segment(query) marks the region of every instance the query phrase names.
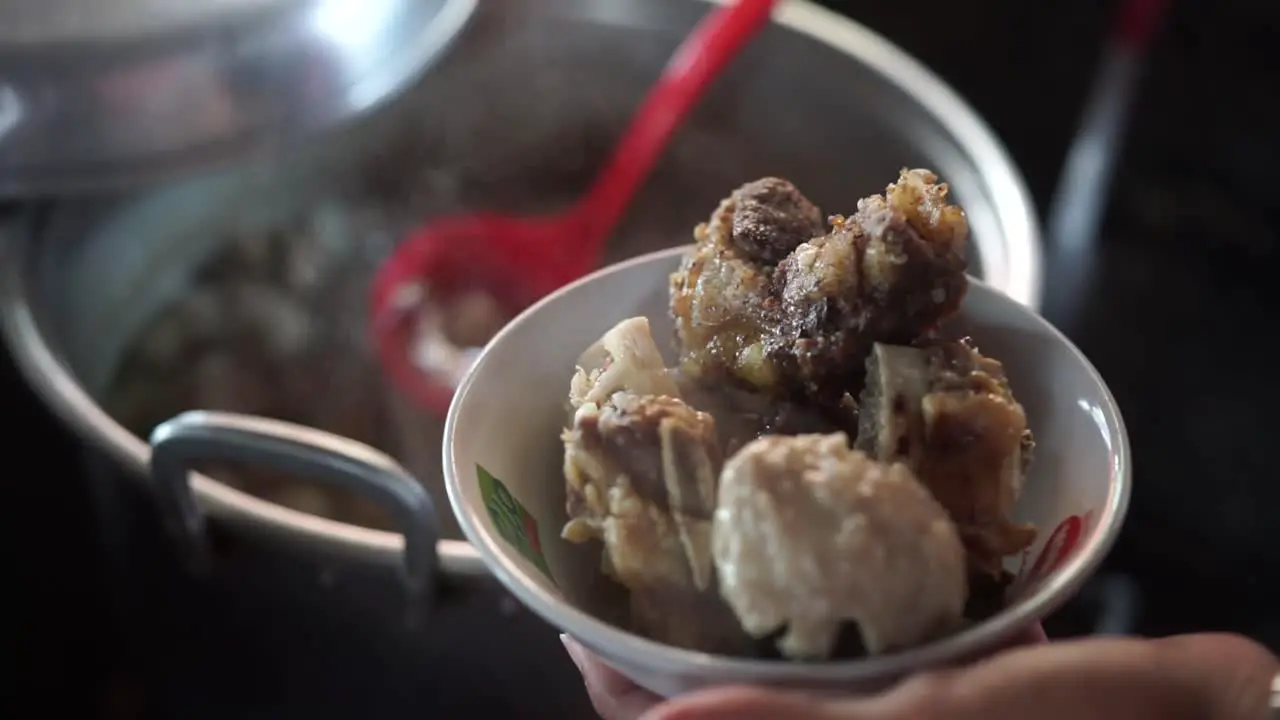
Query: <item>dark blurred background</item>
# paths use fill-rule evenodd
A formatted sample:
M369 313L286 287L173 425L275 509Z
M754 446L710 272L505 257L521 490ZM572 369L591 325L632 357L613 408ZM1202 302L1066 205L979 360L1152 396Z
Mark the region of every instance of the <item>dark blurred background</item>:
M1271 521L1280 494L1267 447L1277 424L1270 410L1280 396L1269 351L1256 339L1272 304L1265 300L1279 240L1275 200L1266 196L1269 169L1280 156L1280 136L1268 108L1279 107L1280 89L1258 74L1275 62L1280 5L1242 0L1214 3L1174 0L1152 42L1089 271L1090 283L1081 284L1051 245L1046 274L1046 313L1078 344L1108 380L1125 415L1135 459L1135 494L1126 530L1110 562L1110 570L1131 574L1142 590L1143 606L1138 631L1159 634L1214 628L1247 633L1280 648L1280 536ZM964 93L1002 137L1023 171L1044 217L1119 3L1095 2L932 4L913 18L859 6L857 15L909 49Z
M1048 312L1108 378L1128 422L1136 468L1136 486L1128 525L1106 571L1137 589L1136 631L1150 635L1216 629L1247 633L1280 650L1280 533L1271 522L1280 494L1269 445L1280 394L1271 353L1260 338L1271 303L1265 302L1280 231L1268 168L1280 160L1280 134L1269 108L1280 107L1275 79L1280 5L1254 0L1174 1L1154 41L1085 283L1080 283L1051 246L1047 278ZM117 627L105 607L109 575L98 560L110 538L95 526L75 441L62 431L4 360L0 365L0 412L6 417L6 467L0 500L5 618L0 646L15 661L2 685L3 701L25 703L28 714L75 711L96 716L137 717L138 698L156 690L131 675L126 649L132 628ZM948 80L992 125L1024 172L1042 212L1047 212L1116 11L1116 3L1097 0L994 1L979 3L921 0L909 4L828 2L896 41ZM1051 636L1086 632L1093 620L1087 601L1049 621ZM262 709L232 709L224 711L247 719ZM0 716L17 716L0 703Z

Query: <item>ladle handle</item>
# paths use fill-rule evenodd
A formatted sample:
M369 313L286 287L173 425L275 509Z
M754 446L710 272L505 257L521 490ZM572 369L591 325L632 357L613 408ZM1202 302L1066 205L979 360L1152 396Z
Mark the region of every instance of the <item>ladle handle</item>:
M644 182L671 137L708 88L747 43L770 21L771 13L778 0L733 0L729 5L712 9L680 46L665 67L661 76L632 119L615 150L579 207L590 238L605 238L621 218L636 191Z
M194 464L204 461L222 461L266 468L361 494L391 510L404 536L402 574L413 608L421 608L429 599L440 569L436 546L439 536L433 501L425 488L387 455L364 444L323 431L273 419L243 414L200 410L185 412L157 426L151 435L151 477L165 522L186 547L193 561L201 565L209 563L205 519L196 502L189 480Z

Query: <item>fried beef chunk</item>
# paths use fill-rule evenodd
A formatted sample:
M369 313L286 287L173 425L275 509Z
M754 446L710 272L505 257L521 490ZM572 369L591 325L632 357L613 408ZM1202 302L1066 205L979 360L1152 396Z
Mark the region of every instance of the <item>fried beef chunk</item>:
M569 520L561 536L576 543L598 538L603 544L602 566L605 574L629 589L635 630L666 643L711 652L742 652L747 641L714 591L714 575L710 547L710 522L722 458L715 420L672 395L650 394L656 390L679 392L663 368L645 320L637 318L618 325L584 356L583 363L600 362L598 367L579 366L570 389L574 410L571 427L562 434Z
M838 418L820 408L814 408L804 403L770 396L748 389L722 384L712 386L695 382L676 372L677 381L686 402L715 417L724 455L729 457L750 441L767 434L790 435L839 432L849 430L851 435L856 432L857 422L856 412L845 418Z
M827 435L767 436L755 440L729 459L721 475L713 531L714 556L721 592L747 633L762 638L786 626L778 647L785 657L816 660L830 656L843 622L856 622L865 647L871 654L911 646L958 626L967 596L965 554L956 530L944 509L902 464L883 464L851 449L843 432Z
M867 363L867 385L861 397L860 431L856 446L878 460L901 462L909 466L947 510L958 527L975 570L998 576L1003 558L1029 547L1036 535L1034 526L1015 523L1011 519L1035 445L1023 408L1014 398L1001 363L981 355L971 343L932 341L920 347L877 345Z
M778 320L772 285L773 266L754 261L731 242L732 225L739 195L739 190L722 202L708 223L698 225L694 230L695 246L670 279L670 308L674 319L681 356L681 368L691 379L712 382L727 378L770 394L779 389L782 380L769 354L770 327Z
M826 232L826 225L820 209L810 201L790 182L777 178L765 178L745 185L733 193L734 206L730 229L731 242L748 258L769 265L775 265L788 255L800 244Z
M832 407L853 405L850 393L860 391L861 367L875 342L910 343L957 309L966 288L964 248L969 228L963 210L947 203L948 187L927 170L903 171L885 193L861 200L853 217L832 216L830 232L813 222L816 210L790 183L772 178L745 185L721 203L708 222L695 228L695 248L671 279L671 311L675 320L683 370L696 379L728 379L780 397L798 397Z

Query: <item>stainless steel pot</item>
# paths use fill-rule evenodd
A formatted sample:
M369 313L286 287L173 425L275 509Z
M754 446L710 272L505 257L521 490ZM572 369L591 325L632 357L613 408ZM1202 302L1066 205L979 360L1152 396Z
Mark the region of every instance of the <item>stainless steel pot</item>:
M511 195L543 171L578 189L661 65L707 5L687 0L547 0L537 3L488 3L483 5L451 55L406 96L368 120L282 163L263 163L128 197L63 203L6 238L0 270L0 313L9 347L32 384L73 429L147 482L149 462L158 470L154 484L172 526L197 538L206 515L239 531L364 561L405 568L414 588L429 584L432 571L476 576L485 570L465 542L436 538L430 500L397 465L369 448L353 447L336 438L244 417L201 414L180 417L157 432L157 453L103 410L98 401L127 347L158 310L184 293L194 271L237 229L274 227L335 196L385 206L391 233L430 213L486 206L515 210L542 209L569 196L531 199ZM971 217L978 275L1033 307L1040 302L1040 236L1030 199L1018 172L991 131L950 88L904 53L866 28L807 2L793 1L714 89L661 165L611 249L614 258L685 242L690 229L729 187L767 173L791 178L824 208L840 209L886 182L902 166L929 166L948 180ZM349 484L394 507L403 533L370 530L290 510L239 492L203 474L185 472L192 461L229 457L279 466L303 464L319 480Z
M307 132L324 128L374 107L410 84L459 31L476 6L473 0L96 0L10 0L0 4L0 195L69 192L187 172L249 151L283 147Z

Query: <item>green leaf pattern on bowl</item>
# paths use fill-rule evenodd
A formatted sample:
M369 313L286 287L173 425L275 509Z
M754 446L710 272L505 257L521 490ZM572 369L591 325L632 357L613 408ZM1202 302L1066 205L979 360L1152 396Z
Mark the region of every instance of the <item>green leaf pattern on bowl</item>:
M501 481L483 467L477 463L476 468L481 495L488 514L502 537L545 575L554 582L542 550L536 520L513 495Z

